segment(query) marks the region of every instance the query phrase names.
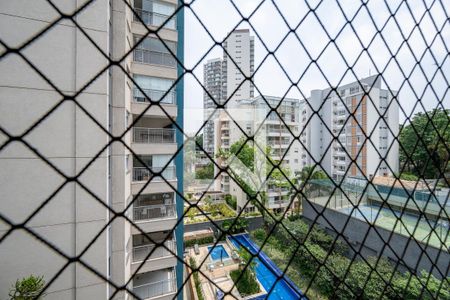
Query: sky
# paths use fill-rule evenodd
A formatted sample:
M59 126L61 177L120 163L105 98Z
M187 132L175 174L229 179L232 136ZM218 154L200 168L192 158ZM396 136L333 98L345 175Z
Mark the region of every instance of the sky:
M438 1L424 1L408 1L409 9L403 1L388 0L389 9L383 0L371 0L356 14L361 2L354 0L338 1L353 28L348 23L335 0L325 0L317 7L319 1L267 0L194 0L185 11L185 66L194 72L185 76L185 132L195 133L203 123L203 89L197 81L203 82L203 65L206 60L222 56L222 49L214 41L222 42L228 33L235 28L249 28L255 38L255 93L276 96L286 96L303 99L309 96L311 90L337 86L341 80L343 84L383 71L384 87L399 91L400 113L401 124L413 112L423 111L422 106L414 106L419 101L428 110L435 108L440 100L445 108L450 108L450 92L448 88L450 80L450 59L449 55L450 39L450 4L445 7ZM395 14L395 20L390 17L389 7ZM373 22L382 30L380 36ZM354 73L348 71L347 64L351 66ZM402 84L406 76L410 83ZM269 51L275 51L275 56L268 55ZM244 16L250 22L241 22ZM236 10L241 10L243 17ZM317 64L310 64L313 59ZM432 78L431 85L426 85ZM331 39L335 42L328 45ZM441 35L436 37L438 30ZM420 59L420 65L415 64Z

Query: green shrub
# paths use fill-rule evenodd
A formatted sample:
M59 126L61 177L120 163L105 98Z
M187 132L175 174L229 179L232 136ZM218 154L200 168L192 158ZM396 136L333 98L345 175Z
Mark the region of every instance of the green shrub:
M259 228L255 230L252 233L253 238L260 242L263 242L267 235L263 228Z
M229 194L226 194L224 198L224 199L229 206L235 210L237 209L237 201L236 197Z
M198 271L193 271L194 282L197 295L199 300L203 300L205 299L203 293L203 291L201 287L201 284ZM195 259L192 257L190 257L189 263L192 270L193 270L197 269L197 267Z
M245 297L246 296L258 293L260 292L260 288L255 276L253 272L250 267L249 267L244 270L239 270L241 269L235 270L230 272L230 275L233 281L236 285L236 287L241 295Z
M185 247L192 247L196 244L200 245L209 244L214 242L214 237L212 236L207 236L209 237L205 237L197 239L189 240L185 241Z
M38 296L43 290L45 286L45 282L42 276L35 276L31 275L28 277L20 279L22 280L17 280L9 292L9 296L11 300L22 300L41 299L44 295Z
M241 218L224 220L221 226L223 230L229 232L227 233L234 234L244 232L248 226L248 221L244 218L239 217Z

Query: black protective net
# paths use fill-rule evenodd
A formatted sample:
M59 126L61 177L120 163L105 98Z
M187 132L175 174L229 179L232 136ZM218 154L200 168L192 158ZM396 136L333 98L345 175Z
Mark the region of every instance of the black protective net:
M225 0L236 23L229 27L228 34L219 38L214 29L223 25L204 21L201 0L174 5L173 1L86 1L69 14L52 1L46 0L47 13L58 16L20 45L12 46L2 37L0 62L15 56L55 92L59 100L31 121L29 126L18 132L0 121L1 142L0 154L18 142L63 179L50 194L33 195L38 203L27 216L17 219L4 208L0 214L3 223L0 248L9 240L14 244L14 232L23 231L63 259L63 263L31 298L53 293L52 287L67 269L77 263L108 285L107 298L135 298L150 299L158 297L197 299L332 299L339 298L450 299L449 270L449 145L449 48L450 34L449 1L355 1L350 4L339 1L302 1L298 13L286 15L291 3L284 1L254 1L247 7L241 1ZM26 50L63 22L68 22L106 62L75 93L67 92L40 69L39 57L30 58ZM108 140L71 175L35 146L28 136L67 102L74 105ZM74 184L82 190L83 200L101 207L109 217L75 254L54 243L30 224L65 187ZM80 97L104 74L119 74L132 85L130 102L141 104L141 109L132 111L132 120L120 130L98 118ZM115 146L129 153L128 164L132 166L131 182L137 183L129 199L121 209L97 194L82 178L108 150L113 157ZM132 232L128 241L113 230L111 240L122 239L131 252L131 261L110 262L111 273L102 271L85 258L93 245L114 226L121 226ZM187 83L201 89L209 101L208 114L194 135L185 132L181 110L175 118L172 110L175 103L182 108L183 94ZM110 52L80 23L83 14L98 8L97 2L111 7ZM228 84L223 92L209 89L201 76L203 65L218 48L222 57L221 80L228 76L222 72L230 65L235 67L237 85ZM131 63L146 64L145 68L177 70L177 77L163 88L148 87L129 67ZM206 51L194 54L195 62L187 68L182 43L190 44L181 33L191 31L184 19L185 14L208 41ZM229 38L244 27L253 37L252 47L259 57L248 66L242 63ZM142 283L145 276L159 268L156 259L175 257L178 265L177 279ZM268 60L279 72L276 84L282 82L286 89L278 98L264 96L265 89L257 79L265 70ZM141 26L132 30L130 45L123 53L114 49L119 33L112 29L121 17ZM189 164L201 166L203 185L193 191L183 185L182 174L192 176ZM267 41L266 27L259 27L262 9L267 19L277 19L283 26L276 29L277 42ZM168 158L158 162L150 157L162 143L176 145ZM243 104L257 108L259 120L238 118ZM200 137L208 126L215 134L215 146L208 150ZM155 228L174 215L177 219L167 228L151 231L141 222L150 220ZM156 129L144 122L154 111L166 124ZM260 97L252 103L236 101L247 88ZM158 194L147 189L164 182L172 191ZM361 80L361 63L374 74ZM124 279L114 278L118 268L128 269ZM14 184L15 177L3 176L2 185ZM178 231L185 224L184 252ZM184 123L197 119L198 115L184 113ZM287 41L292 48L293 56L283 56ZM135 144L149 144L148 156ZM303 62L294 73L291 69L298 59ZM322 89L320 95L311 92L311 86ZM156 8L165 4L174 6L167 10ZM194 159L187 159L187 151L194 152ZM269 128L280 135L270 138ZM1 4L0 9L7 14L7 4ZM114 166L111 177L120 176ZM4 105L1 113L6 115L8 106ZM125 16L114 13L122 8ZM304 85L305 81L322 83Z

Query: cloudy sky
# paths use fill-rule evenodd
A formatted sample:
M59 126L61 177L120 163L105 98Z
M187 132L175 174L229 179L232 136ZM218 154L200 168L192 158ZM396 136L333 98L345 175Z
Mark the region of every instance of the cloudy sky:
M448 50L450 38L450 6L447 0L437 1L431 6L431 1L408 1L409 8L403 1L388 1L390 8L381 0L368 1L367 6L357 13L361 2L354 0L339 1L343 13L334 0L325 0L316 8L318 1L266 0L260 6L261 0L234 0L234 6L230 0L195 0L185 11L185 63L188 68L194 68L194 73L198 80L203 81L203 63L208 59L222 56L222 49L218 46L213 47L215 40L221 42L233 28L249 28L255 37L255 83L260 92L267 95L281 96L286 95L297 98L308 97L312 89L321 89L337 85L343 76L342 84L382 71L385 79L384 86L388 85L392 90L400 90L400 103L406 114L411 114L418 97L427 109L435 108L438 104L438 99L443 99L444 108L450 108L450 93L447 89L450 78L450 59ZM186 75L185 80L185 129L189 134L198 130L202 123L203 89L192 75ZM257 7L256 11L249 19L249 23L241 22L242 18L237 11L238 8L244 17L248 18ZM395 13L395 18L387 21L390 15L389 9ZM308 7L308 3L322 23L325 31L314 14ZM410 77L410 84L406 83L402 86L405 76ZM275 51L276 60L273 56L266 57L269 51ZM346 63L353 67L354 74L348 71ZM401 110L399 119L403 122L405 115ZM286 36L290 29L287 24L296 31ZM353 27L345 21L344 13L350 21ZM291 81L296 82L301 78L300 82L292 87ZM382 29L382 35L377 34L377 28ZM311 59L317 61L318 66L311 63ZM427 84L433 78L431 88ZM328 45L331 37L335 42ZM416 65L416 60L421 60L420 65ZM437 73L438 65L443 67ZM280 15L279 10L283 14L285 21ZM209 30L208 34L201 23ZM423 110L420 106L415 111ZM436 37L438 30L441 35ZM396 61L391 57L395 54Z

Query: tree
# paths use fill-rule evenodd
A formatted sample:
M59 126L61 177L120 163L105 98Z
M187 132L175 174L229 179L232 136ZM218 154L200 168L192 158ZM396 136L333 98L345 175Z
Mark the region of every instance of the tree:
M198 151L202 151L201 148L203 148L203 133L198 135L195 138L195 150Z
M290 170L280 166L280 169L273 167L277 163L271 156L271 148L267 147L263 149L264 153L260 149L244 139L240 139L240 140L232 144L229 150L220 149L217 157L223 160L226 160L233 156L237 157L251 172L258 175L263 174L267 174L267 177L261 176L256 176L257 182L255 184L260 188L263 184L270 183L277 187L291 186L284 176L290 176ZM266 192L260 190L259 193L252 188L251 183L248 182L230 168L229 171L234 175L233 179L237 181L247 195L249 201L256 207L263 217L265 230L268 231L268 225L266 221L267 211L266 207L268 199ZM254 159L259 156L263 156L265 159Z
M224 220L222 224L222 226L223 230L228 232L232 234L240 233L244 231L245 231L248 226L249 223L248 220L242 217L239 217L239 218L232 220Z
M213 179L214 177L214 164L211 162L207 164L207 165L196 169L196 179Z
M427 113L427 114L420 112L416 114L408 125L402 127L399 135L400 149L400 169L419 177L420 178L437 178L449 168L449 157L450 139L450 120L449 116L450 110L436 109Z
M325 172L319 168L315 168L311 166L305 166L300 173L300 175L292 180L293 185L298 189L296 190L302 190L304 194L310 192L312 185L310 184L310 180L328 179L328 178ZM292 200L295 196L299 200L299 204L297 207L297 214L301 213L300 212L300 207L302 198L302 194L298 193L295 189L291 189L289 196Z
M15 300L21 300L42 299L44 295L40 295L43 290L45 286L45 282L42 276L37 276L31 275L28 277L22 278L21 280L17 280L11 289L9 293L10 299Z

